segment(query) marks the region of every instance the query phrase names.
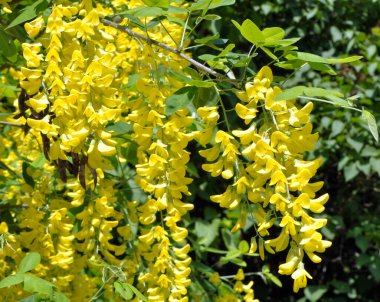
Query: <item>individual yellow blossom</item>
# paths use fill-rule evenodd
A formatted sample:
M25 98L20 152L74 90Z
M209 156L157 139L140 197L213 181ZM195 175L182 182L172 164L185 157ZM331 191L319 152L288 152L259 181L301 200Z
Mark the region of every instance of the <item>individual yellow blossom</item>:
M301 261L298 265L297 269L291 276L294 280L293 290L297 293L298 292L300 288L302 288L306 287L307 283L307 278L312 279L311 275L304 269L304 265Z

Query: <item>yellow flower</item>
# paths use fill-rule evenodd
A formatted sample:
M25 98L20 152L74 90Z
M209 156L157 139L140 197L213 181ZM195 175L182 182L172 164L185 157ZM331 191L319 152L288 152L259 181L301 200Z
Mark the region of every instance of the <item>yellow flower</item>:
M6 222L1 222L0 225L0 235L4 234L8 232L8 226Z
M37 54L40 50L40 48L42 45L38 43L33 44L23 43L22 45L23 51L23 55L26 61L28 67L35 68L40 66L40 63L42 59L42 55Z
M220 276L218 272L214 272L209 278L209 280L213 285L218 286L221 282Z
M293 273L299 261L299 258L295 256L290 259L290 260L285 263L280 265L279 268L278 273L284 275L289 275Z
M307 283L307 278L312 279L311 275L305 270L303 262L300 262L298 265L297 269L291 276L294 280L293 289L296 294L298 292L300 288L302 288L306 287Z
M238 195L234 189L233 190L231 186L228 186L226 191L220 195L216 195L210 196L210 199L214 202L219 203L221 207L232 209L237 207L240 202L240 199Z

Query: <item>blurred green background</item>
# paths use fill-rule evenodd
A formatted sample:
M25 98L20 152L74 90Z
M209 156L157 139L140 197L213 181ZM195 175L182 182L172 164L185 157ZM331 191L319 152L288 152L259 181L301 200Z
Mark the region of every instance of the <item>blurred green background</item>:
M283 284L282 289L271 283L266 287L260 278L254 278L256 296L262 301L380 301L380 205L380 148L357 112L318 103L314 110L314 126L321 138L315 151L309 157L324 157L324 164L317 175L319 179L325 181L324 190L330 194L330 200L326 206L326 215L329 220L328 226L323 231L324 236L333 241L333 246L322 256L323 262L318 265L310 265L311 273L314 277L305 290L297 294L292 294L292 278L280 277ZM355 102L358 108L364 106L374 114L379 124L380 118L380 1L372 0L322 0L316 1L294 0L290 1L284 0L237 0L235 6L219 8L217 13L223 17L221 21L204 24L197 33L204 36L220 32L222 37L227 37L229 42L241 45L241 50L249 50L249 45L244 49L244 40L236 34L236 30L229 20L234 19L241 23L245 19L251 19L261 28L272 26L278 26L286 29L288 37L300 37L299 50L327 57L338 57L343 54L364 56L362 60L348 65L344 64L336 65L337 76L312 71L307 67L300 68L285 86L308 85L330 89L340 89L346 96L361 95ZM254 60L257 68L268 63L267 58L258 56ZM270 270L275 273L278 262L275 256L270 261ZM249 265L260 268L260 261L256 258L253 263L249 262L246 271L249 271ZM283 70L274 68L274 74L283 74Z

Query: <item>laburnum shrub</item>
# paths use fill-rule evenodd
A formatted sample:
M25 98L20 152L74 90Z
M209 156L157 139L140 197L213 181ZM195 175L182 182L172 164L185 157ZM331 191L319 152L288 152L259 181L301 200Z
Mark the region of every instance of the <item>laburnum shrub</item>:
M229 232L251 237L250 246L237 253L258 257L263 261L271 254L286 251L278 270L279 274L292 276L296 293L313 277L305 269L305 258L319 264L321 255L332 243L324 239L319 231L328 221L321 216L329 194L317 194L324 182L312 180L321 164L321 159L307 160L303 154L314 149L319 134L313 132L310 119L313 103L298 104L296 97L303 94L313 97L333 94L322 89L311 92L306 87L295 96L275 82L270 66L264 66L251 76L246 73L253 52L266 45L264 52L279 60L268 48L283 44L282 52L297 55L293 39L283 39L284 30L272 28L261 31L250 21L237 26L243 36L255 46L240 62L233 53L229 59L223 59L233 48L227 46L218 56L209 55L206 61L210 68L191 59L182 49L192 43L186 33L191 13L205 12L219 5L202 1L191 4L174 1L126 1L98 2L85 0L80 2L56 1L43 13L23 25L30 39L21 45L25 64L17 69L9 67L2 83L17 79L20 87L17 98L6 98L17 110L6 122L1 141L2 166L1 178L4 183L2 194L5 215L1 217L0 275L2 279L16 271L23 257L29 252L38 252L42 260L32 273L50 282L71 301L107 300L190 301L255 301L252 274L245 275L244 261L235 269L232 282L210 267L208 271L191 263L200 251L190 245L189 232L192 228L192 210L204 208L204 202L190 186L193 182L191 169L201 169L220 181L219 193L208 198L219 206L222 216L233 210L239 214ZM0 295L13 302L38 289L19 284L15 286L1 286ZM214 70L228 73L230 60L235 59L236 67L245 67L241 82ZM199 272L203 276L207 291L191 285ZM217 103L202 99L204 89L213 92ZM198 152L205 162L193 163L191 152ZM232 113L225 108L226 97L233 103ZM5 1L3 15L12 9ZM247 33L247 25L261 41ZM56 298L41 294L40 298ZM190 68L191 63L200 71ZM111 22L108 16L116 16Z

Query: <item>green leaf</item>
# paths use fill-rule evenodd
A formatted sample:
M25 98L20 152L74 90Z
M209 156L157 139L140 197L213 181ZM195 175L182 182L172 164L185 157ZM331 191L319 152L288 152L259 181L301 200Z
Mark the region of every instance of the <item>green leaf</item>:
M119 13L117 14L130 14L139 17L155 17L163 15L165 15L165 11L162 8L158 7L139 7Z
M28 253L21 261L19 267L19 271L24 273L32 270L40 264L41 258L40 254L36 252L30 252L32 253Z
M47 281L33 275L24 274L24 290L31 292L37 293L49 296L49 297L52 296L55 285L50 282Z
M305 86L296 86L285 90L279 94L273 99L276 101L287 100L294 99L302 95L304 90Z
M24 8L16 18L11 22L7 28L8 29L17 25L25 22L30 20L34 18L47 8L50 2L49 0L38 0L31 5Z
M169 14L171 15L176 14L180 14L187 13L190 11L187 8L174 6L170 5L169 4L168 13Z
M130 284L127 284L127 285L134 293L139 299L145 302L148 302L148 300L137 288Z
M236 295L236 293L229 285L225 283L221 283L218 287L218 292L220 296L231 295L229 294Z
M128 284L124 283L123 283L119 281L115 281L114 284L115 292L118 294L127 301L132 299L133 297L133 292L130 287L126 286Z
M294 59L296 60L291 60L280 62L273 64L281 68L285 69L296 70L300 68L305 64L308 64L300 60Z
M10 168L4 163L1 160L0 163L0 169L5 170L6 170L12 174L15 178L18 178L18 175Z
M132 163L134 165L138 164L137 153L138 145L136 142L133 141L129 142L127 147L124 149L121 150L125 150L122 154L128 162Z
M216 8L221 6L225 6L232 5L235 3L235 0L198 0L197 2L192 4L189 9L192 11L196 10L211 9Z
M220 20L221 18L221 16L214 14L210 14L200 17L205 20L211 21Z
M169 6L170 1L168 0L141 0L147 5L153 7L155 7L168 8Z
M22 167L22 174L25 182L29 185L34 188L35 182L33 178L27 173L27 169L29 166L30 165L26 162L23 162Z
M223 57L227 55L231 50L235 48L235 44L228 44L225 48L221 53L216 56L219 57Z
M0 55L1 53L6 57L12 57L16 52L16 47L14 42L11 36L6 33L1 27L0 30ZM0 95L2 94L1 91L1 85L0 88ZM3 85L6 86L4 84L0 84L3 86Z
M346 140L349 145L359 154L362 149L364 144L362 142L358 141L355 140L350 137L346 137Z
M42 300L40 299L38 294L34 294L29 296L25 298L24 298L18 302L39 302ZM55 300L54 302L56 302Z
M331 125L332 130L331 137L334 137L339 134L344 130L346 126L342 121L338 120L334 120L332 124Z
M4 97L15 98L16 96L16 92L20 91L20 89L15 86L7 84L1 83L0 84L0 97ZM0 43L0 47L2 47L1 45Z
M223 257L221 258L224 258L226 260L230 260L234 258L240 257L242 254L242 253L239 249L236 249L228 251L226 255Z
M53 294L53 301L56 302L70 302L70 301L63 293L55 291Z
M247 241L243 240L239 243L239 245L238 249L239 249L242 254L243 252L243 254L248 252L249 250L249 245Z
M343 170L344 175L345 179L347 182L351 180L357 176L359 172L358 168L356 166L355 162L354 162L345 166Z
M286 100L294 99L303 95L310 97L321 97L330 98L330 96L333 100L337 101L338 96L339 96L343 95L341 93L333 90L329 90L321 88L313 87L299 86L295 86L282 92L274 98L275 101ZM346 106L350 104L348 103L342 99L339 99L344 102L344 106ZM341 105L343 104L338 104Z
M326 59L322 57L317 55L304 52L291 52L291 55L294 56L300 60L307 62L325 63L328 63Z
M332 90L322 89L324 88L312 87L304 87L304 91L303 92L305 96L312 97L328 97L332 95L335 96L342 96L342 94L340 92Z
M330 75L335 75L337 74L330 66L323 63L320 63L310 62L308 63L311 69L324 72Z
M247 265L247 264L243 259L239 258L233 258L228 261L234 264L242 267L246 267Z
M112 125L108 126L107 125L107 130L113 131L114 133L112 134L118 135L132 132L133 128L133 126L132 125L128 123L122 122L119 121Z
M281 282L276 276L271 273L265 273L265 276L276 285L279 287L282 287L282 283Z
M219 218L215 218L217 219L213 219L211 223L207 223L200 220L195 221L195 226L194 231L196 235L198 238L198 243L203 245L204 246L208 247L215 239L219 234L218 233L219 228L221 221Z
M266 40L265 42L265 46L277 46L281 45L283 47L281 47L276 50L288 51L295 50L298 48L295 46L290 46L290 45L294 44L300 40L300 38L287 38L289 39L273 40Z
M199 59L206 61L212 61L217 58L215 55L209 54L203 54L199 56Z
M129 76L128 77L128 82L124 87L123 85L123 89L127 90L131 90L131 89L135 88L136 84L138 79L145 77L144 76L140 74L133 74Z
M223 254L227 254L227 251L221 250L214 248L207 248L201 247L201 249L200 247L201 251L210 252L208 253Z
M11 286L19 284L23 282L24 278L24 274L22 273L16 273L15 275L11 275L7 277L0 281L0 288L11 287Z
M225 244L229 251L230 250L236 250L238 247L239 242L240 244L240 232L238 231L234 233L231 233L230 230L224 229L221 230L221 231L224 244Z
M361 251L363 253L367 250L369 243L369 239L362 235L360 235L356 237L355 240L356 245Z
M379 137L377 125L375 118L370 112L364 109L362 111L362 117L367 123L370 131L376 141L377 143L379 138Z
M269 27L271 28L267 28L263 29L262 34L264 35L265 39L265 43L268 41L276 41L280 40L285 36L285 32L282 28L278 27Z
M273 52L271 52L268 48L261 46L260 49L261 49L271 58L276 61L278 61L278 57L273 54Z
M231 20L231 21L237 29L241 32L242 28L240 24L236 21L235 20Z
M322 296L326 293L328 289L327 286L307 286L309 287L305 288L304 293L307 299L311 302L321 301Z
M376 282L380 282L380 261L378 257L370 264L369 269Z
M209 80L194 80L191 78L186 76L182 73L178 72L174 70L169 71L169 75L178 81L188 84L192 86L204 88L209 88L215 86L215 83Z
M0 112L0 117L8 117L14 114L12 113L4 112Z
M199 88L193 101L193 105L197 108L204 106L213 106L217 104L218 100L218 95L215 89L209 88Z
M265 42L265 37L261 30L250 20L248 19L243 22L243 23L241 27L241 33L245 39L246 39L250 42L255 45Z
M216 34L212 36L208 36L203 38L197 39L194 40L195 43L201 44L205 44L211 41L218 39L220 36L219 32L218 34L217 32Z
M32 167L36 169L41 169L44 165L46 161L46 160L43 154L39 154L41 155L32 163L31 164Z
M332 58L326 59L327 62L331 64L335 64L348 63L354 62L362 59L364 57L360 56L349 56L351 57L341 58Z
M187 86L188 87L183 87L175 92L173 95L169 96L166 100L166 104L165 115L171 115L177 111L178 110L185 107L189 104L191 103L194 98L196 90L196 88Z
M199 80L192 80L187 83L191 85L192 86L193 86L201 88L207 88L214 87L215 85L215 83L213 81L207 80L208 81L204 80L205 81Z
M340 106L351 107L351 103L341 98L334 95L326 95L326 98L331 101L337 106Z

